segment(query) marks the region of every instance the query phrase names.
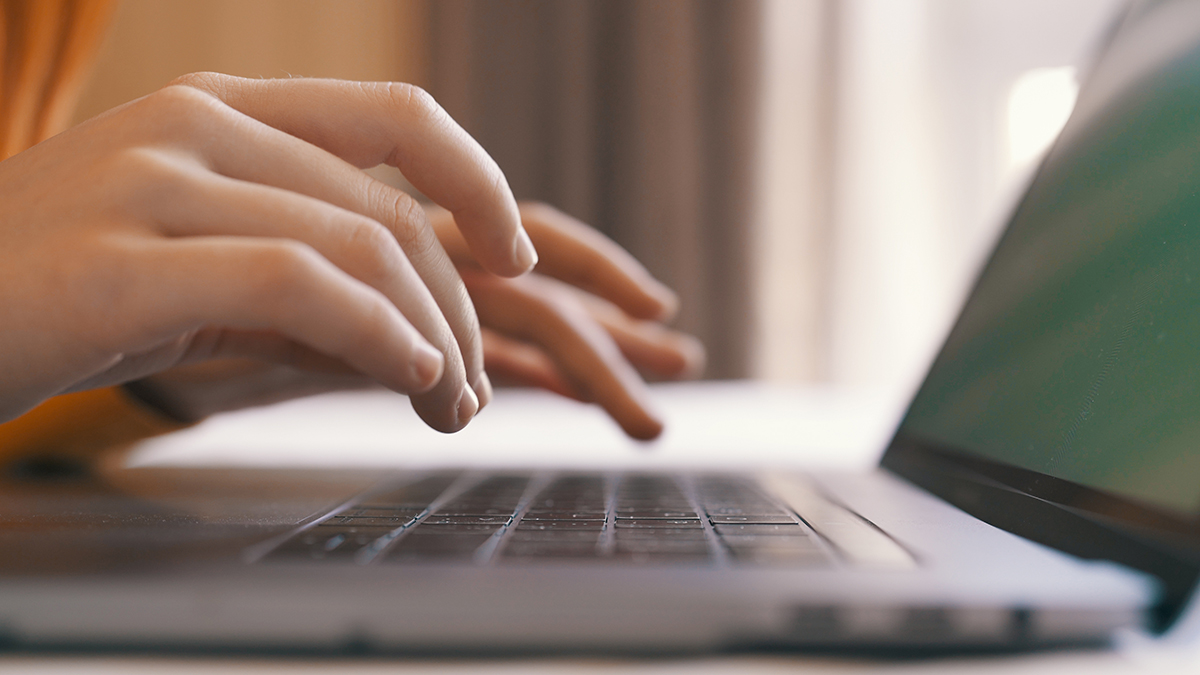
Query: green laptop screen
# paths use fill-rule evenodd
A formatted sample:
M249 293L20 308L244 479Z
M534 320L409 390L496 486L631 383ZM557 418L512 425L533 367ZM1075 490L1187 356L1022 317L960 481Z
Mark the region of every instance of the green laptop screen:
M1109 81L1103 99L1082 116L1085 97L1014 215L953 331L911 406L899 433L961 452L1017 466L1176 511L1200 512L1200 50L1194 39L1118 86ZM1105 67L1117 76L1130 70L1101 60L1088 86L1106 77Z

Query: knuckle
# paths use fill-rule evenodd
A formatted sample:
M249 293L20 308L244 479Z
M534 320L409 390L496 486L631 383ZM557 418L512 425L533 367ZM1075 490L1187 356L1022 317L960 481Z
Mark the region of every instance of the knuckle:
M328 280L320 274L320 270L331 265L317 250L302 242L288 240L274 244L265 250L256 264L260 271L250 291L262 306L272 308L278 320L288 323L316 296L322 295L321 290ZM394 318L390 303L382 294L365 285L360 296L348 307L343 308L343 316L352 318L344 330L340 330L329 346L337 353L347 355L378 352L384 346L394 343Z
M367 252L371 252L396 246L396 242L391 232L377 221L365 217L353 220L351 227L350 241L353 246Z
M157 105L166 108L166 112L171 112L192 107L201 107L214 99L210 94L190 86L178 84L171 84L151 94L147 99Z
M255 264L258 273L254 283L254 292L261 299L268 302L283 303L300 296L306 295L313 285L314 277L323 260L319 253L309 245L298 241L284 240L273 244L262 251Z
M373 280L386 278L394 274L400 254L399 246L391 231L376 221L364 218L352 224L348 242L351 256L363 275Z
M390 82L380 86L374 93L382 98L382 105L403 120L405 125L415 128L422 128L441 133L453 133L458 126L450 116L427 91L418 86L406 83ZM398 164L398 149L387 159L388 163Z
M163 150L144 146L137 146L124 149L114 155L109 162L108 175L123 177L141 199L135 203L146 204L181 198L190 181L189 173L180 159Z
M169 88L178 86L211 93L215 93L226 87L233 78L229 75L213 72L191 72L178 77L169 82L167 86Z
M408 112L413 115L430 118L435 118L445 113L431 94L419 86L408 83L393 82L386 85L386 93L390 104L394 107Z
M103 177L104 189L89 205L89 211L95 216L108 217L106 230L139 230L156 222L162 205L177 203L187 195L186 191L193 182L193 159L185 153L151 142L140 141L110 149L92 160L91 172Z
M156 121L153 128L161 130L165 136L184 140L196 138L197 131L231 120L233 111L217 97L198 88L179 84L172 84L144 98L143 105L147 108L146 113Z
M371 201L379 204L382 211L386 216L385 222L389 223L389 229L394 241L409 255L416 255L422 252L428 229L428 220L423 208L416 200L406 193L377 182L371 187L375 192Z

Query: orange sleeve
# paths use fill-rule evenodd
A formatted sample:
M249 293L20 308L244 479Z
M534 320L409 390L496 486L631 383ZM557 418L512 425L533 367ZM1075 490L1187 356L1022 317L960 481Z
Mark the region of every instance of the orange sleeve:
M17 458L50 455L57 457L89 460L105 449L124 446L140 440L190 426L157 413L136 400L121 389L113 387L63 395L52 398L18 418L0 425L0 464L6 464Z

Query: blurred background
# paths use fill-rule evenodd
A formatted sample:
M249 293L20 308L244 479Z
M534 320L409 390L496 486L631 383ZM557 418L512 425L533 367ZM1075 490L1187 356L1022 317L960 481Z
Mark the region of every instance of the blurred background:
M123 0L77 115L80 120L152 91L186 71L212 70L250 77L312 76L413 82L427 88L500 163L518 198L547 201L602 230L630 250L684 298L678 326L699 335L710 349L710 378L752 378L905 389L914 386L953 316L1014 195L1071 110L1090 52L1121 5L1115 0L279 0ZM402 177L379 170L380 178L402 185Z

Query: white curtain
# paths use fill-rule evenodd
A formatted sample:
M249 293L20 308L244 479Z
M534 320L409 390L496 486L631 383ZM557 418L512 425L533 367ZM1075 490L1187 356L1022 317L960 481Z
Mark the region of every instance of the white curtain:
M1014 82L1033 69L1082 65L1120 3L1110 0L847 0L837 3L835 152L831 217L833 239L829 283L829 378L837 382L878 385L904 390L915 385L953 318L1028 166L1012 166L1007 158L1006 118Z

